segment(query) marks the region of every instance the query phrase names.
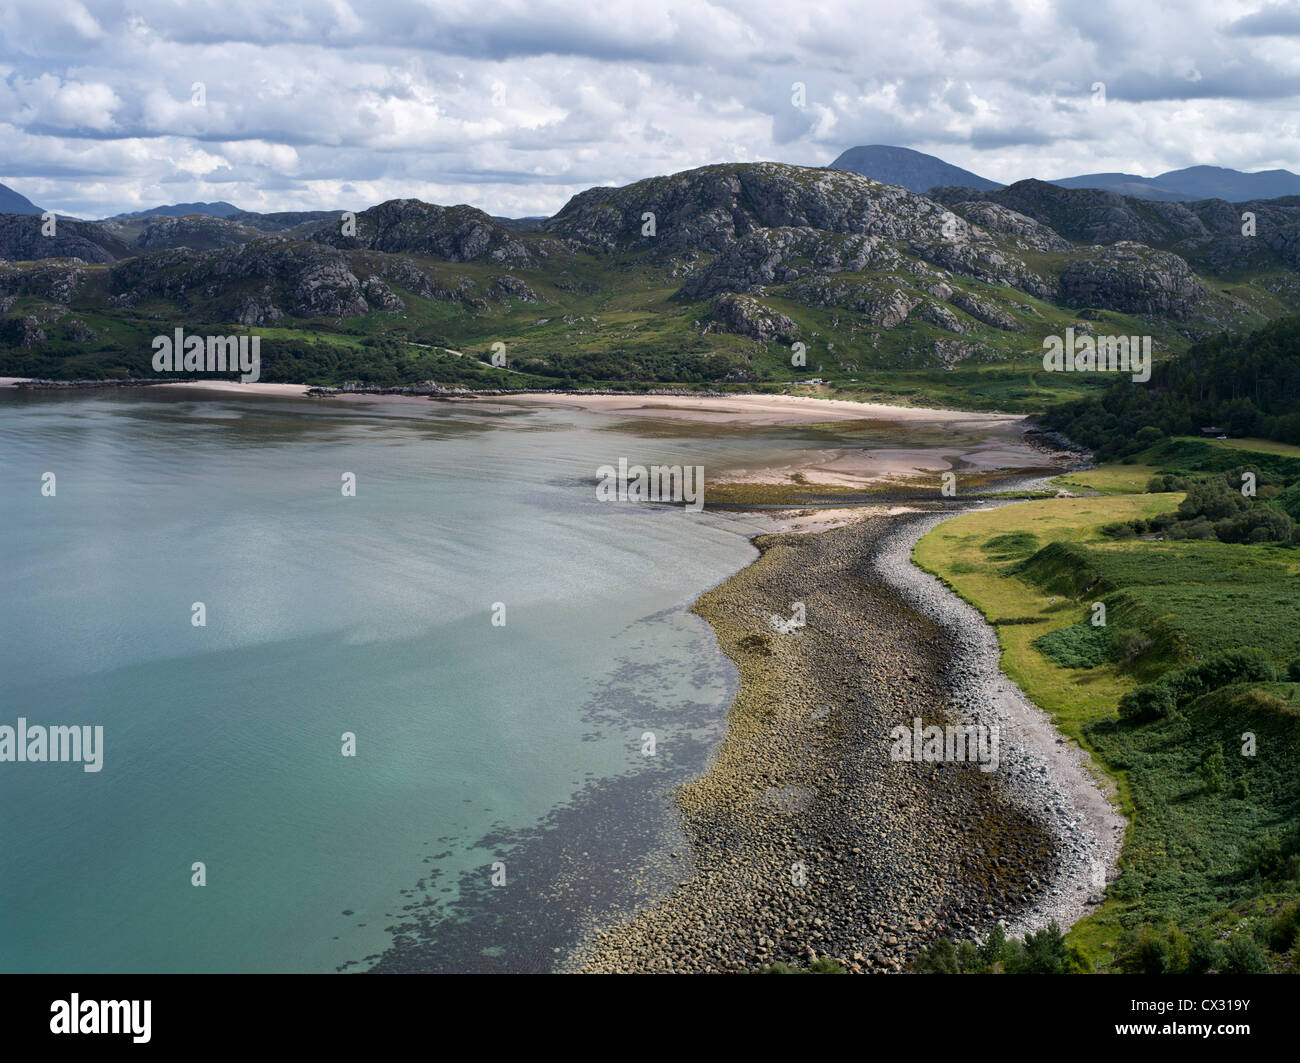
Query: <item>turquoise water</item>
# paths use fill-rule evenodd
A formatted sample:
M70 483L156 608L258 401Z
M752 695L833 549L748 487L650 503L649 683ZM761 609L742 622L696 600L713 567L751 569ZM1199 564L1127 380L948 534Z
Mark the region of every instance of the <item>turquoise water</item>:
M323 971L366 968L387 951L417 902L421 947L447 969L543 969L573 935L565 920L605 902L599 886L574 884L560 901L536 888L564 851L568 878L605 882L601 855L576 839L641 836L623 825L668 823L668 781L698 773L722 725L735 678L689 603L754 556L743 519L595 501L595 468L624 456L633 462L702 464L713 473L790 453L799 444L774 432L712 438L658 421L635 424L561 408L469 408L417 402L348 402L108 392L0 396L0 723L103 725L103 771L88 774L75 764L0 764L0 971ZM504 860L511 899L480 933L467 885L487 885L493 860ZM341 756L342 733L355 732L357 756ZM341 495L342 473L357 475L356 498ZM653 729L659 753L642 756L642 733ZM206 864L206 886L190 885L194 861ZM44 472L56 473L57 495L41 496ZM192 603L205 604L206 627L191 624ZM457 933L439 931L438 914L453 914ZM490 623L495 602L505 603L505 626Z

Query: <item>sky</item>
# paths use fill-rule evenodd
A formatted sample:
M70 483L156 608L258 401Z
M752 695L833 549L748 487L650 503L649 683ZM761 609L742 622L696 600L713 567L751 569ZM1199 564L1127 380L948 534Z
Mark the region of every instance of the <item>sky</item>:
M822 167L854 144L897 144L930 153L999 182L1110 171L1147 175L1195 164L1300 170L1300 0L1061 0L806 0L321 0L5 0L0 7L0 180L45 208L90 219L165 203L225 200L249 210L359 209L396 197L471 204L501 216L551 215L578 191L719 162L770 160Z

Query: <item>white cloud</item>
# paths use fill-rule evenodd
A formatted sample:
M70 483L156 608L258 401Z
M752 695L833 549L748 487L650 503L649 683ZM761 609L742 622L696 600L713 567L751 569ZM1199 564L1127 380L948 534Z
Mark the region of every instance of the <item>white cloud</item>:
M855 143L897 143L923 150L1000 181L1120 169L1148 174L1200 162L1252 169L1300 166L1296 115L1300 58L1287 36L1294 4L1196 0L1174 7L1101 0L920 0L907 4L834 0L795 6L784 0L611 0L596 7L574 0L366 0L216 0L105 2L88 7L73 0L12 0L0 10L0 111L13 132L0 178L44 205L92 217L167 200L226 199L251 209L312 209L363 205L398 196L470 202L496 213L552 213L579 190L714 162L767 158L821 166ZM1091 107L1090 85L1106 82L1107 106ZM806 84L806 107L792 107L790 85ZM191 105L191 85L204 83L206 106Z

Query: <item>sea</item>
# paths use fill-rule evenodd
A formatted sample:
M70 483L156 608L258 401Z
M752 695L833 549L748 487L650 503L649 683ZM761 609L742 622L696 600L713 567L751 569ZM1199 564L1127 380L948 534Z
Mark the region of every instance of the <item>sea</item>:
M657 504L600 500L599 467L618 463L704 466L706 481L742 469L794 463L808 442L782 428L716 427L539 403L487 404L416 400L292 398L125 388L0 394L0 729L77 727L102 736L97 761L0 761L0 970L8 972L360 972L369 970L542 971L563 968L591 928L615 921L669 887L690 856L677 831L673 789L703 771L724 729L736 674L691 602L755 558L756 518Z

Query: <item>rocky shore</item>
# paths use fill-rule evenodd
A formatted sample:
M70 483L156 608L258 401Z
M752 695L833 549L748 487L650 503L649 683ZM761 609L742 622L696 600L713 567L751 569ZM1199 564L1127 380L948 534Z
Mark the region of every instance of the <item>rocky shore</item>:
M973 937L999 922L1014 934L1055 922L1068 927L1098 900L1118 853L1124 825L1089 776L1082 752L1062 742L1048 721L999 671L996 637L977 612L909 561L913 543L949 512L875 516L816 535L778 534L757 537L760 558L695 603L740 671L741 688L731 709L728 732L705 775L678 792L683 831L693 847L670 894L621 925L597 929L564 967L588 972L743 971L778 960L802 963L822 955L839 959L852 971L900 971L919 948L940 936ZM918 718L926 725L978 723L999 728L999 767L986 772L976 763L892 761L890 729ZM804 603L805 626L787 625L797 603Z

